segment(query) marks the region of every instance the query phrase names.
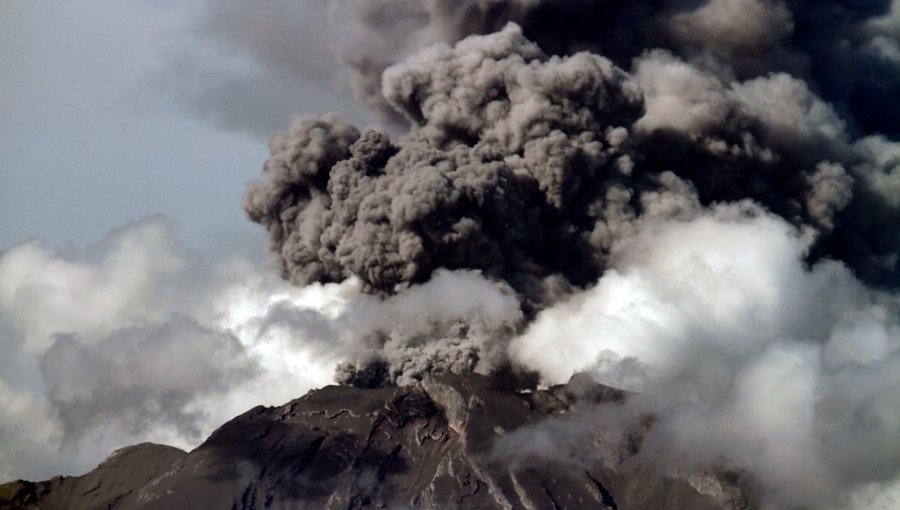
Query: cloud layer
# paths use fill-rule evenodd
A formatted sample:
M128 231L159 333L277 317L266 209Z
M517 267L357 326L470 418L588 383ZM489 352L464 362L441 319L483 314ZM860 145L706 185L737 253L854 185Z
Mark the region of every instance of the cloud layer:
M525 333L510 344L511 356L527 366L537 368L548 383L564 382L575 373L588 372L600 382L642 392L630 404L635 417L649 411L659 419L646 440L650 451L665 452L655 462L677 469L718 467L747 470L762 487L765 502L774 508L807 505L838 508L855 489L897 482L900 466L897 387L900 358L900 301L897 296L867 289L843 264L827 260L808 267L802 263L812 238L756 206L717 206L687 221L648 221L617 253L616 269L603 276L593 288L541 313Z
M150 440L191 448L222 423L256 405L278 405L334 380L338 364L345 372L376 357L389 359L394 368L391 377L404 383L436 369L460 372L483 371L505 355L505 343L489 343L507 336L522 319L518 303L509 287L488 282L476 272L439 273L428 283L387 301L363 293L359 280L296 288L242 259L210 265L183 249L167 219L156 216L121 227L88 250L55 249L34 241L18 245L0 255L0 340L5 354L0 362L0 393L6 403L0 413L0 478L46 478L61 473L78 473L92 468L106 454L123 445Z

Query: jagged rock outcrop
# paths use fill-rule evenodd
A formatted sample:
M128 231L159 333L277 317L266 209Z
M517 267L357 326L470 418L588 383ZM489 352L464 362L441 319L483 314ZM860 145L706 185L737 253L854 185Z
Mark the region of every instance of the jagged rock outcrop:
M500 437L550 418L563 420L598 402L616 402L626 397L622 392L601 386L568 385L530 392L503 390L486 377L449 375L429 378L415 386L368 389L339 386L325 387L280 407L257 407L225 424L191 453L148 443L119 450L89 474L79 477L58 477L46 482L15 482L0 486L0 508L135 509L251 509L456 508L479 509L663 509L667 508L714 509L754 508L746 489L724 475L694 473L682 476L666 475L639 460L634 444L615 459L586 464L537 459L532 462L503 462L493 454Z

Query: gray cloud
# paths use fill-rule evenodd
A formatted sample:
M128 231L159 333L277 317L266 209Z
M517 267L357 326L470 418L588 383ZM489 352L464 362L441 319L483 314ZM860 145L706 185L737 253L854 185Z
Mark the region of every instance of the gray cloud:
M358 97L384 117L397 119L389 104L381 96L379 87L382 71L428 45L438 43L452 44L469 35L492 33L511 20L522 25L526 35L551 54L568 55L586 49L605 55L622 67L650 48L668 49L685 59L710 63L722 73L744 80L783 71L810 83L822 96L850 118L854 127L867 134L876 131L897 135L892 97L896 97L900 83L896 80L897 16L898 8L888 0L859 3L845 0L810 2L794 0L716 0L689 2L674 0L609 1L567 0L468 0L464 3L429 0L380 0L376 2L337 0L332 2L332 33L341 35L334 49L348 71Z
M548 278L561 278L565 285L582 287L596 280L606 268L609 249L641 214L679 214L671 199L678 194L684 207L751 198L792 222L818 228L822 238L813 255L842 257L868 281L891 285L898 280L898 238L867 222L874 209L880 217L898 218L899 210L866 189L870 179L854 179L850 170L888 149L889 145L854 146L839 115L802 81L782 73L730 83L663 50L640 56L632 76L597 54L580 53L570 57L547 57L512 24L496 34L465 39L453 47L434 46L385 71L383 95L413 125L411 133L395 141L376 131L360 133L337 117L302 119L274 141L263 179L250 186L244 209L270 232L272 252L284 275L296 283L335 282L356 275L370 291L389 295L426 280L436 268L483 270L487 276L505 280L526 299L526 309L538 309L552 299Z
M320 333L310 326L289 332L259 329L256 324L267 315L274 295L300 309L313 293L341 292L341 288L296 290L244 260L231 260L210 264L185 250L172 231L172 222L156 216L116 228L109 236L89 249L53 248L33 240L0 252L0 345L5 353L0 360L0 396L6 404L0 409L0 478L45 478L62 473L79 473L91 468L109 452L125 444L150 440L189 448L226 420L258 403L279 404L310 388L330 381L339 358L318 353L314 339Z
M40 356L40 366L51 408L58 416L63 428L65 441L74 441L111 425L124 428L129 434L139 436L162 424L175 426L179 433L191 440L201 440L202 410L190 409L195 400L222 395L253 375L257 367L236 337L228 333L207 329L188 318L176 317L163 323L117 330L100 339L86 339L74 334L55 334L49 349Z
M169 52L170 56L162 74L148 78L153 87L186 106L196 115L227 129L248 132L264 139L287 121L294 112L309 111L324 114L330 111L340 111L357 121L365 121L369 115L353 101L353 93L345 78L345 74L332 49L332 43L325 29L329 23L329 2L325 0L299 2L284 0L256 4L228 0L203 3L191 23L175 34L183 43Z
M866 156L864 160L855 170L867 181L872 190L894 207L900 206L900 142L889 140L881 136L875 136L862 139L857 142L857 146Z
M178 66L186 78L188 96L200 112L229 126L249 128L257 133L282 121L286 111L321 111L321 106L351 113L355 120L363 119L361 113L346 101L333 102L334 92L346 80L356 97L387 124L399 124L404 120L381 94L382 71L432 44L453 44L470 35L493 33L511 21L521 24L525 34L550 54L569 55L585 49L604 55L625 69L633 59L652 48L666 49L684 59L713 66L721 76L746 80L782 71L805 81L847 118L854 132L897 134L892 98L898 94L898 58L897 7L888 0L861 3L844 0L813 2L794 0L715 0L686 2L678 0L605 1L571 0L467 0L463 2L439 0L318 0L304 3L277 2L251 7L231 1L208 4L195 28L198 38L212 42L213 53L205 58L187 57ZM239 97L256 97L253 108L242 107L229 100L229 92L248 92ZM219 65L229 51L245 60L242 68Z
M515 294L508 286L488 281L478 272L439 270L427 283L413 287L384 301L370 296L359 296L336 321L339 329L351 335L346 363L339 367L337 379L342 382L352 381L369 363L384 363L386 367L385 383L409 384L430 374L444 372L461 373L476 372L487 374L504 367L507 362L506 345L523 320Z
M512 24L495 33L427 47L386 68L380 78L381 100L411 125L404 137L357 130L338 117L302 118L275 140L261 180L252 184L244 201L248 216L269 230L272 256L286 278L301 285L359 279L363 290L391 302L425 287L445 269L475 271L514 290L525 320L504 322L505 328L471 332L467 318L406 334L386 325L350 341L353 363L343 367L343 381L366 385L413 381L430 372L476 370L486 352L493 361L479 369L497 370L510 363L523 370L537 369L549 384L586 369L610 384L642 390L624 417L655 416L647 437L662 469L729 470L753 475L767 505L851 506L867 490L888 498L900 470L895 453L882 448L896 432L890 377L896 350L896 290L900 275L900 210L893 195L896 143L884 135L857 136L877 128L843 92L823 86L822 79L850 79L852 87L864 87L865 77L853 70L856 48L824 76L817 60L835 48L819 37L864 32L887 8L828 2L819 14L834 23L827 28L800 2L716 0L694 4L636 3L539 2L517 5L522 28ZM597 425L593 417L535 433L529 455L546 456L575 450L555 441ZM621 33L625 14L640 21L630 35ZM735 11L749 12L750 22L732 26ZM852 48L877 43L863 35ZM443 40L456 38L452 19ZM371 20L371 27L392 22L388 17ZM510 360L494 353L508 347Z
M595 287L541 313L522 336L510 343L511 355L522 364L539 370L547 383L563 382L582 370L605 383L638 391L623 408L593 411L533 430L545 446L527 455L551 457L570 450L598 430L620 431L650 414L654 425L642 436L647 461L666 470L735 471L751 473L768 507L867 508L855 500L857 494L885 484L887 498L900 475L900 450L892 446L897 427L896 370L900 351L897 295L870 290L839 263L827 260L806 268L802 261L812 237L754 206L721 205L680 221L645 219L630 240L619 245L614 269L603 276ZM605 459L614 462L628 438L607 437ZM527 431L520 431L521 444L533 444Z
M889 119L900 82L895 79L895 64L875 54L869 49L878 35L896 44L896 32L890 33L890 22L884 19L892 7L891 1L856 2L841 0L814 2L791 0L713 0L698 2L651 0L639 2L590 2L573 0L559 2L547 1L533 9L523 23L526 34L543 43L556 39L562 43L544 45L551 51L564 53L590 47L623 65L649 48L666 48L689 60L713 61L720 71L744 80L776 72L786 72L809 83L827 101L852 120L854 128L866 133L877 131L897 135L897 125Z
M333 48L338 58L345 67L357 98L387 122L396 123L404 120L381 92L381 75L386 68L411 56L422 48L439 43L452 44L471 34L483 34L497 31L508 21L521 20L539 0L342 0L331 0L331 21L334 41Z
M627 136L626 127L640 116L640 97L636 85L606 59L585 54L571 58L547 60L537 47L525 40L517 28L511 27L496 35L466 40L455 49L436 47L385 73L385 96L418 127L396 144L378 132L356 133L336 118L302 120L273 147L263 180L252 185L244 204L250 217L268 227L276 254L285 274L295 282L339 281L353 274L361 278L370 290L388 294L426 280L437 267L481 269L489 276L503 278L536 302L542 299L544 279L567 266L581 273L569 277L584 282L596 275L596 268L567 263L571 257L587 257L587 234L576 227L589 222L590 177L621 174L631 163L621 146ZM589 104L577 113L568 105Z
M186 251L171 230L171 223L158 215L120 227L89 250L55 249L33 240L0 253L0 341L4 354L0 362L0 396L6 404L0 410L0 478L45 478L62 473L84 472L120 445L149 440L190 448L221 424L253 406L281 404L316 387L350 375L373 360L385 360L394 368L383 376L409 384L434 370L489 372L506 359L504 339L510 339L522 318L515 295L508 287L484 279L478 272L437 272L429 282L386 300L363 293L361 282L353 277L340 284L295 287L244 259L234 259L211 264Z

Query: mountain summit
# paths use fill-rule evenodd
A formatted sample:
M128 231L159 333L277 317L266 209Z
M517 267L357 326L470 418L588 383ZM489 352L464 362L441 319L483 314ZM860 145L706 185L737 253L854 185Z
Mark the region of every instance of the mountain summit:
M236 509L470 508L491 509L641 509L688 508L696 510L754 508L751 491L739 475L719 473L663 473L641 452L643 434L653 421L648 419L623 432L628 441L611 445L598 438L604 434L587 434L579 448L582 455L571 455L547 445L541 428L553 423L558 431L599 406L615 406L628 396L623 392L580 379L544 390L512 391L483 376L471 374L434 376L408 387L372 388L328 386L279 407L257 407L223 425L191 453L147 442L119 450L88 474L77 477L58 477L38 483L19 481L0 486L0 508L143 509L231 508Z

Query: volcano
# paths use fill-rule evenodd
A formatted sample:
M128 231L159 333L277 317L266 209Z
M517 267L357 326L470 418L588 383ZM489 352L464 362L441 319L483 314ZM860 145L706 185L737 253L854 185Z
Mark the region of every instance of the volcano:
M643 435L652 424L652 417L645 417L621 431L621 442L603 441L601 430L584 441L576 458L548 461L521 455L509 463L509 454L532 448L540 435L526 433L554 420L564 423L571 417L607 406L619 406L629 394L575 376L568 384L520 392L506 388L496 380L479 374L448 375L430 377L407 387L367 388L329 385L279 407L257 407L227 422L191 453L147 442L118 450L87 475L36 482L17 481L0 486L0 508L135 509L210 508L254 509L455 508L512 509L658 509L662 508L719 509L755 508L750 481L735 472L664 473L649 462L642 444Z

